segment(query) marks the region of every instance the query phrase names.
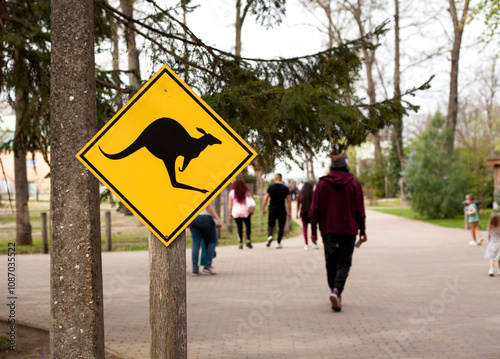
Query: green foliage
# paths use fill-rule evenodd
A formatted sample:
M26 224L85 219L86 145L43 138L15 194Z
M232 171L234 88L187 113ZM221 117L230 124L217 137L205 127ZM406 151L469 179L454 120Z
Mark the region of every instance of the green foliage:
M419 214L415 212L410 208L375 208L371 207L370 209L385 213L391 214L411 219L420 220L427 223L434 224L438 226L450 228L457 228L464 229L465 223L463 212L453 217L445 219L441 218L436 219L422 218ZM486 228L490 218L492 211L490 210L484 210L480 209L479 218L480 216L480 223L482 228Z
M477 18L479 14L483 15L484 19L483 21L486 27L481 36L481 40L487 44L492 43L498 43L500 32L499 34L500 16L500 0L480 0L477 6L471 10L471 20Z
M492 190L494 186L493 168L487 165L487 161L490 156L490 147L486 144L474 144L466 142L466 146L459 149L466 171L465 170L467 184L470 192L475 194L477 200L482 201L482 207L490 207L493 200L493 194Z
M208 103L232 126L245 137L260 156L257 160L261 168L268 170L275 161L293 157L293 153L304 154L311 152L330 151L334 148L341 149L361 144L371 134L390 124L392 120L416 108L407 102L389 99L370 106L355 95L353 83L357 79L362 64L359 54L360 47L370 46L361 39L320 53L305 57L275 61L263 61L250 64L234 61L227 65L225 77L230 80L218 91L205 97ZM418 89L412 89L406 94L412 94L416 91L427 88L428 82Z
M7 98L7 101L14 109L17 97L22 97L26 103L26 107L17 122L15 138L11 138L8 142L1 144L1 148L19 150L30 152L41 150L45 154L48 147L50 80L50 32L50 0L36 1L13 0L1 2L2 12L2 25L0 29L0 85Z
M385 183L386 167L383 163L378 165L371 159L367 160L358 160L358 168L359 172L357 176L363 188L363 192L368 199L371 200L385 197Z
M432 120L429 129L419 137L415 142L413 150L407 163L406 176L411 192L411 208L421 216L431 218L450 218L463 211L462 202L467 191L467 186L464 166L457 153L448 153L446 143L452 135L445 125L445 120L439 111Z
M268 60L241 58L204 44L186 25L175 16L179 9L163 9L153 0L148 0L156 13L134 22L148 42L144 50L151 54L153 70L165 63L188 82L189 86L196 90L218 114L246 140L259 154L253 165L264 171L271 170L275 162L325 150L342 149L360 144L365 141L368 135L376 132L390 124L393 120L419 108L404 100L418 91L428 88L430 80L419 87L410 89L396 99L389 99L371 105L355 95L354 85L362 65L362 49L375 49L378 45L373 42L385 33L385 23L363 39L357 39L316 54L297 58ZM119 22L126 23L121 14L101 0L96 2L99 6L113 14ZM267 0L258 3L269 3L276 7L279 2ZM260 9L268 11L270 6Z
M50 118L50 0L32 1L20 0L0 1L2 17L2 24L0 28L0 85L12 109L16 106L16 93L22 93L27 102L26 109L16 127L16 135L3 138L0 144L0 149L12 149L16 151L21 150L27 152L41 151L48 163L47 151L49 146ZM97 46L112 36L112 20L109 14L95 5L94 17L95 21L95 41ZM103 118L109 119L116 110L111 105L114 94L110 91L101 86L97 90L98 118L104 123ZM101 80L108 80L105 74L97 69L97 78Z
M388 184L388 197L395 197L398 193L400 189L400 180L402 172L401 162L400 161L395 144L393 143L390 149L388 157L388 165L386 168L386 173Z
M251 14L255 16L256 22L265 27L266 28L271 28L274 23L280 24L282 20L286 13L286 7L285 9L286 0L247 0L246 5L249 9Z

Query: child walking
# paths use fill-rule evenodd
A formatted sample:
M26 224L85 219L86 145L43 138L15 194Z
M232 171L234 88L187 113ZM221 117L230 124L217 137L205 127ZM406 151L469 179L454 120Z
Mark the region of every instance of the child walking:
M466 202L468 206L466 213L468 216L468 221L472 236L473 240L468 243L471 245L481 245L483 241L482 236L480 231L479 220L479 214L477 206L474 201L476 197L471 193L465 196Z
M313 192L313 184L307 181L303 186L300 192L297 203L297 212L296 217L299 218L299 214L302 221L303 231L305 243L304 249L307 250L309 249L308 242L308 224L310 223L309 216L309 210L312 202ZM312 228L312 241L315 249L319 249L317 242L316 228Z
M499 267L498 274L500 274L500 213L493 213L490 218L488 229L489 233L489 241L485 253L485 258L490 260L489 276L494 276L494 269L495 261L498 261Z

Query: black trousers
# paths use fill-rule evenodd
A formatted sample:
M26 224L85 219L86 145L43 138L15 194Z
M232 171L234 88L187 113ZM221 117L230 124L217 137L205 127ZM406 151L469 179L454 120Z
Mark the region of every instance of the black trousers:
M344 288L352 262L352 258L356 237L355 235L341 234L328 234L323 237L326 266L328 284L331 290L333 290L335 287L338 291L340 295Z
M276 220L278 220L278 235L277 240L278 244L280 243L283 237L284 233L284 228L286 223L287 213L285 212L279 212L269 211L268 222L268 236L272 236L274 231L275 223L276 225Z
M251 223L250 219L251 217L250 215L247 217L234 218L235 221L237 226L238 238L240 243L242 243L243 231L243 223L245 223L247 240L250 241L251 231Z

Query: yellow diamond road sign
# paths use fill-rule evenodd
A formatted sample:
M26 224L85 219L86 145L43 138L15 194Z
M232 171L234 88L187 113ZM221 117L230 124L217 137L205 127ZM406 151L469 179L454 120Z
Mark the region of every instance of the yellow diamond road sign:
M255 151L246 143L196 94L168 67L164 65L137 93L89 142L77 155L78 159L128 207L167 247L175 238L232 180L256 155Z

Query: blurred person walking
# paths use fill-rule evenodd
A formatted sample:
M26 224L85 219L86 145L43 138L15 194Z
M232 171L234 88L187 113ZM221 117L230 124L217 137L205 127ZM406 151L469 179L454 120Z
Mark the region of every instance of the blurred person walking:
M337 312L341 311L342 294L351 267L356 235L359 233L363 242L367 240L365 229L365 212L362 189L359 182L348 170L348 155L343 151L332 156L332 163L329 174L320 178L314 191L310 214L310 219L312 226L318 225L323 239L328 284L331 292L330 299L332 309Z
M497 261L499 266L498 270L498 274L500 274L500 213L492 213L489 223L488 228L488 237L489 241L486 249L484 257L490 260L489 276L494 276L495 261Z
M278 232L276 249L282 249L281 241L284 234L284 230L288 212L288 218L291 218L291 202L290 191L287 186L284 185L281 174L275 174L273 181L275 182L269 186L262 202L262 212L265 217L266 211L266 204L270 198L268 222L268 237L266 246L269 247L273 239L273 234L276 221L278 221Z
M314 187L312 183L306 182L302 187L298 197L297 203L297 207L296 218L301 218L305 243L304 250L309 250L308 241L308 224L310 224L309 214L313 196L313 189ZM317 233L316 227L312 227L311 239L313 243L315 249L319 249L317 242Z
M246 247L253 248L251 241L251 217L255 210L255 203L251 197L251 195L247 185L243 179L236 179L232 184L231 190L229 193L228 205L230 214L237 224L237 229L239 244L239 248L243 250L243 223L245 224L246 230Z
M479 246L483 243L482 235L480 230L479 217L479 213L477 205L475 202L475 195L471 193L466 195L465 200L467 205L468 205L466 213L468 222L472 237L472 241L469 242L470 245L475 245Z
M206 246L206 253L203 272L205 274L215 275L216 273L213 269L211 264L214 257L215 249L218 241L216 228L222 227L222 223L211 202L206 208L202 210L198 216L188 225L191 232L193 241L192 250L192 276L197 276L200 274L199 269L199 255L201 243L204 242Z

